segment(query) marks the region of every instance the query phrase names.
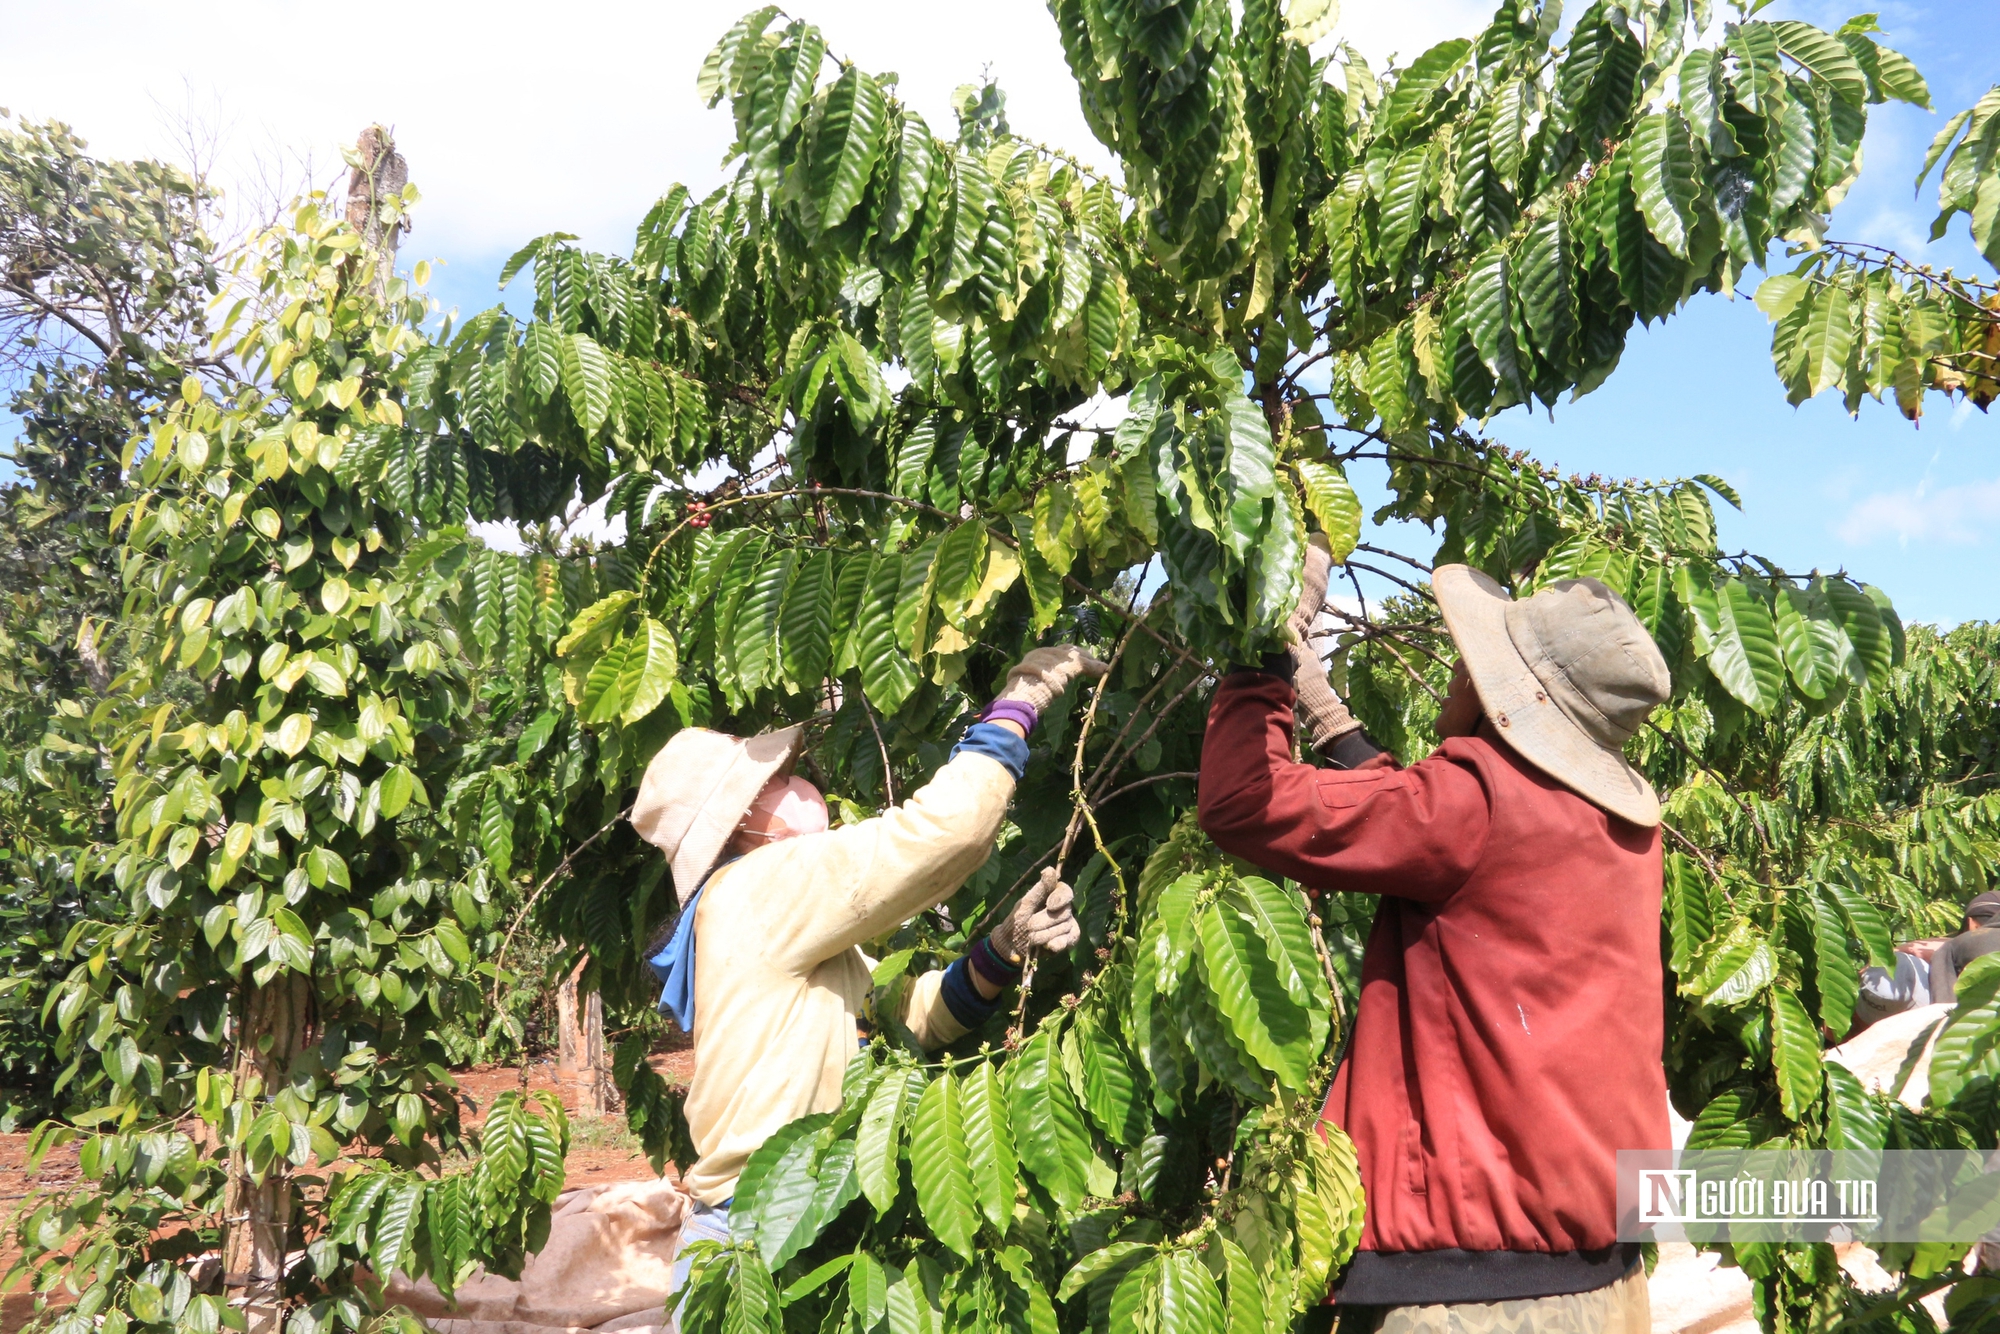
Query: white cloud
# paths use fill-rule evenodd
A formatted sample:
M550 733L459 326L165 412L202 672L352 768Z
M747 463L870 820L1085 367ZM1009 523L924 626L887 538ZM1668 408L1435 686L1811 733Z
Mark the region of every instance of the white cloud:
M126 0L87 4L0 0L0 86L15 113L69 121L101 154L182 157L162 108L192 107L225 134L215 178L238 197L250 195L279 149L312 156L322 184L339 171L337 149L372 120L391 124L425 198L405 255L484 259L550 229L578 232L587 244L624 250L643 211L676 180L702 191L720 183L719 163L734 132L726 106L710 112L694 95L695 74L712 43L750 4L573 0L557 8L506 0L475 6L443 0L409 0L365 27L326 9L243 0L191 0L175 5ZM877 72L898 71L904 98L941 129L951 126L950 91L989 70L1007 92L1014 130L1104 164L1110 155L1088 134L1047 6L1037 0L801 0L789 8L822 27L834 52ZM1345 36L1377 63L1394 49L1406 61L1438 39L1475 31L1491 9L1490 0L1433 0L1396 6L1355 3L1323 48Z
M1865 545L1888 537L1906 546L1912 542L1962 546L1983 544L2000 521L2000 478L1932 489L1925 484L1909 490L1876 493L1855 504L1834 528L1837 536L1851 545Z

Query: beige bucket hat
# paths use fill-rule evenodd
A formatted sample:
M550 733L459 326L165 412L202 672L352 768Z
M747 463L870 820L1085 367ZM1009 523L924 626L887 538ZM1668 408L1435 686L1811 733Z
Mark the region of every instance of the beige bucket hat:
M790 772L804 729L797 726L742 739L704 728L686 728L674 734L647 766L629 821L640 837L662 850L669 859L678 898L683 906L712 867L763 787L772 777Z
M1518 601L1488 576L1465 565L1443 565L1433 571L1432 586L1447 627L1467 667L1486 716L1514 750L1546 774L1610 813L1644 827L1660 824L1659 802L1650 784L1624 757L1623 746L1671 694L1670 672L1653 639L1623 599L1596 578L1559 580Z

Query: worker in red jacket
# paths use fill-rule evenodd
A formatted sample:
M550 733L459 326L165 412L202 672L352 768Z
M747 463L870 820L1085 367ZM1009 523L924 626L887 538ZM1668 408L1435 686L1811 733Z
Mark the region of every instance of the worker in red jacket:
M1431 586L1459 655L1437 729L1442 745L1408 769L1375 746L1334 693L1304 631L1321 608L1330 558L1317 544L1310 554L1292 650L1225 677L1214 696L1200 769L1200 824L1220 847L1315 891L1351 891L1383 896L1365 949L1356 1026L1322 1114L1354 1139L1368 1199L1364 1236L1335 1299L1363 1327L1404 1334L1434 1330L1565 1330L1647 1334L1650 1316L1638 1245L1618 1243L1616 1152L1671 1149L1662 1061L1661 860L1658 799L1621 749L1671 691L1667 665L1628 605L1597 579L1561 580L1518 602L1486 575L1459 564L1438 567ZM1292 761L1295 704L1326 767Z

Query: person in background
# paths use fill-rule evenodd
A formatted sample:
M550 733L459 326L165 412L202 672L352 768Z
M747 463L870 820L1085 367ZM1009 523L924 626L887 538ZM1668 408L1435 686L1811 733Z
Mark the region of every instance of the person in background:
M858 1049L858 1019L873 990L872 964L859 948L949 897L986 861L1028 758L1027 738L1043 713L1078 676L1102 676L1106 666L1072 646L1030 651L930 781L904 803L868 820L829 829L825 801L811 784L791 773L802 729L795 727L743 739L693 727L675 734L649 764L630 818L637 833L668 856L682 909L669 941L648 960L663 985L662 1005L694 1039L694 1069L684 1111L699 1158L685 1167L681 1184L695 1205L680 1242L726 1239L735 1184L748 1158L771 1134L798 1117L839 1107L843 1073ZM999 926L954 964L915 979L899 1020L924 1048L944 1046L987 1020L1018 976L1029 949L1066 950L1080 935L1068 888L1050 867ZM689 1259L676 1263L675 1291L686 1283Z
M1965 907L1966 930L1947 941L1932 954L1929 961L1929 996L1932 1003L1955 1001L1957 977L1973 959L2000 950L2000 892L1989 891L1974 896Z
M1908 945L1897 945L1894 969L1870 965L1863 968L1855 1009L1855 1021L1851 1037L1890 1016L1930 1003L1929 956L1941 942L1912 942L1916 946L1931 945L1930 949L1916 949Z
M1292 652L1225 676L1215 694L1200 765L1199 821L1220 847L1311 889L1382 895L1366 947L1353 1037L1322 1114L1354 1139L1368 1201L1362 1240L1336 1297L1343 1331L1556 1330L1649 1334L1649 1304L1638 1244L1620 1244L1615 1168L1617 1151L1671 1148L1662 1062L1661 855L1658 800L1621 748L1670 692L1669 671L1650 637L1621 598L1595 579L1561 580L1518 602L1487 576L1461 565L1438 566L1431 587L1459 656L1437 726L1439 750L1404 770L1372 742L1333 691L1304 634L1322 604L1330 559L1322 545L1310 550ZM1320 767L1292 760L1296 705L1303 708Z

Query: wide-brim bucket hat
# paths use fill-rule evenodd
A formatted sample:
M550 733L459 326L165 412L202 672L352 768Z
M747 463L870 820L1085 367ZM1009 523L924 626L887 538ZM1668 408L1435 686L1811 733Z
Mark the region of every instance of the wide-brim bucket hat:
M804 729L796 726L742 739L704 728L685 728L671 737L647 766L629 821L639 836L660 849L669 859L678 899L684 905L714 865L761 790L771 778L790 773Z
M1464 565L1443 565L1433 572L1432 587L1447 627L1476 687L1484 713L1513 751L1570 790L1622 819L1648 828L1660 824L1660 805L1651 784L1626 758L1622 749L1656 707L1671 696L1671 676L1656 644L1622 597L1594 578L1559 580L1518 601L1488 575Z

